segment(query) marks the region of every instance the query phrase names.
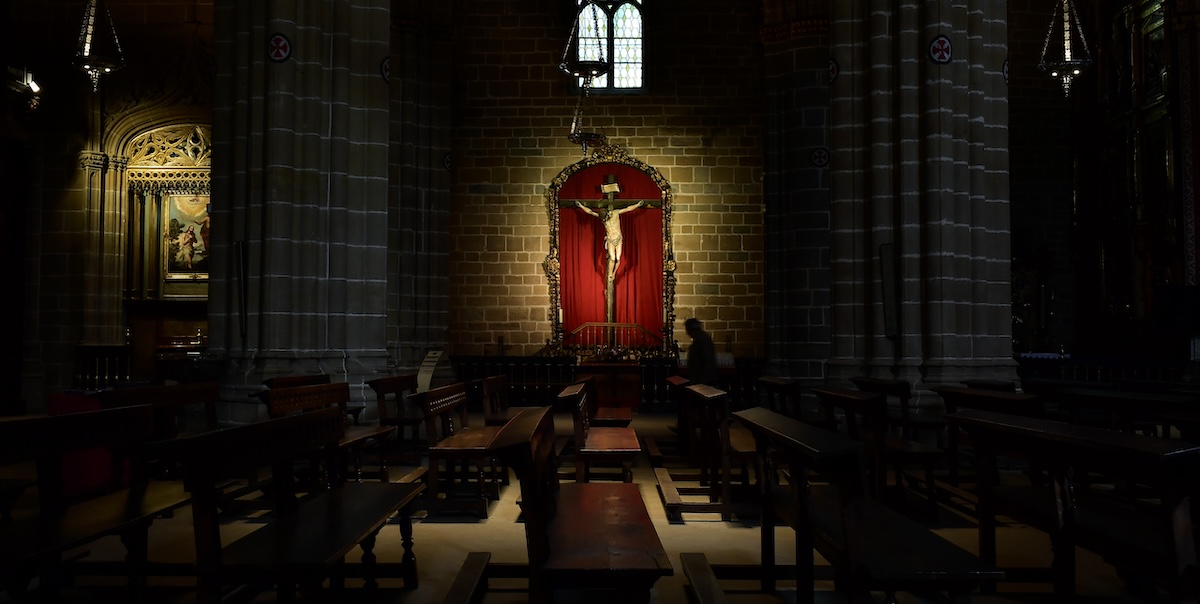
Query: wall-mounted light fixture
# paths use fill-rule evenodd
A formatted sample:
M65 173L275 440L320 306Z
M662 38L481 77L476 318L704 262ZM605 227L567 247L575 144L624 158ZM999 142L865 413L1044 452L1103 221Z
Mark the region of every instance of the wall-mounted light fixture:
M92 83L93 91L98 91L101 76L110 73L124 65L124 58L111 16L103 0L88 0L81 26L76 56L81 68L89 77Z
M27 99L28 109L32 110L36 108L40 100L40 96L41 88L34 78L34 74L26 68L16 68L9 66L7 70L8 77L6 78L7 88L23 96Z
M1055 6L1044 42L1039 68L1051 76L1060 80L1065 94L1069 95L1073 81L1092 60L1073 0L1055 0Z

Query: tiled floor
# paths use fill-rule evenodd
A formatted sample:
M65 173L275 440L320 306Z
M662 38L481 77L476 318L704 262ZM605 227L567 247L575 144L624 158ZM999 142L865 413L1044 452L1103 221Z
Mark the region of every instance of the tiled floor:
M436 517L417 520L414 530L415 551L420 571L420 587L414 591L399 591L398 585L385 580L377 601L411 604L441 602L461 562L470 551L491 551L493 562L525 562L524 525L516 518L518 489L510 485L491 506L488 519L480 520L463 517ZM651 601L663 604L686 603L685 579L678 565L678 552L704 552L713 564L758 564L759 526L753 521L722 522L716 514L685 514L682 522L670 522L665 514L648 459L641 458L634 474L661 539L675 565L675 575L658 581ZM1110 602L1145 602L1126 593L1110 567L1089 552L1079 552L1079 591L1085 601ZM1010 522L999 531L1000 564L1045 565L1050 560L1049 545L1041 532ZM186 562L192 555L190 516L186 511L156 523L152 530L152 560ZM944 507L932 525L938 534L969 550L975 550L976 534L972 519L960 509ZM1016 602L1055 602L1046 585L1001 584L999 595L977 595L973 601L989 604ZM732 602L795 602L795 591L786 584L775 594L756 593L754 583L725 583ZM194 597L185 587L189 579L156 579L147 601L174 604L194 603ZM485 602L489 604L526 602L520 581L496 580ZM124 602L123 595L119 590L82 588L65 593L65 602ZM634 425L640 435L671 439L670 417L638 415ZM381 561L399 560L399 531L390 525L381 533L376 550ZM778 560L782 564L792 563L793 534L791 530L776 528ZM120 554L119 543L111 537L85 550L93 559L109 559ZM902 604L939 602L937 597L900 594ZM228 539L253 529L253 524L238 523L227 530ZM570 425L569 417L558 417L558 433L565 434ZM273 602L273 594L263 593L248 601ZM920 501L913 501L913 509L922 509ZM0 594L0 602L11 601Z

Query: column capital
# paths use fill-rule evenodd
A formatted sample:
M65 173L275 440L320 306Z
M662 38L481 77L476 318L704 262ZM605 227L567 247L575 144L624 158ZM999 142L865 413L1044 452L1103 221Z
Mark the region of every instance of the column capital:
M109 159L105 153L93 151L84 151L79 154L80 167L85 170L103 170L107 167Z

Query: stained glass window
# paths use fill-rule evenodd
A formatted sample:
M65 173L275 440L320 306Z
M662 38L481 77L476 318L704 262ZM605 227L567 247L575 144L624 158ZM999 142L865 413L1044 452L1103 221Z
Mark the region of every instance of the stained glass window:
M641 89L643 85L643 35L642 0L609 1L597 0L574 0L580 9L579 30L577 41L577 58L581 61L611 60L611 71L594 79L592 84L593 90L616 90Z

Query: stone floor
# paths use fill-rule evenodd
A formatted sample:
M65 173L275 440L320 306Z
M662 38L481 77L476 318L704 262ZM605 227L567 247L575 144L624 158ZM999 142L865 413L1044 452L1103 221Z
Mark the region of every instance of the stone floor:
M386 579L376 601L409 604L441 602L463 559L470 551L490 551L494 562L520 563L526 561L523 528L517 517L517 487L506 487L483 521L468 517L436 516L417 519L414 529L414 550L418 560L420 585L415 591L403 591ZM678 552L704 552L713 564L757 564L759 557L759 526L753 521L722 522L716 514L685 514L682 523L667 520L648 459L642 458L634 473L661 539L676 565L675 575L657 582L651 601L661 604L682 604L688 602L685 587L686 580L678 566ZM1082 600L1111 603L1147 601L1127 594L1111 568L1089 552L1079 552L1079 590ZM1000 564L1037 565L1049 563L1049 548L1045 534L1021 525L1007 522L999 531ZM185 511L156 523L152 529L152 560L188 562L193 552L189 514ZM944 537L971 551L975 549L976 533L966 505L944 506L931 526ZM989 604L1056 601L1046 585L1002 584L998 594L978 595L972 601ZM147 601L168 604L183 604L196 601L187 587L189 578L154 579ZM795 590L785 582L776 594L756 593L753 583L728 582L725 586L732 602L795 602ZM123 602L123 592L110 587L83 585L64 593L63 602ZM522 580L495 580L484 603L491 604L527 602ZM633 425L641 435L671 440L670 417L640 414ZM399 531L390 525L381 533L376 550L380 561L399 560ZM115 538L107 538L78 553L93 559L111 559L119 555L120 547ZM791 529L780 528L776 529L780 564L791 563L793 536ZM254 528L253 522L236 522L224 534L231 539ZM902 604L942 601L935 597L900 594ZM566 416L556 418L559 434L568 433L571 419ZM242 601L274 602L273 593L260 593ZM571 601L592 599L577 594ZM0 602L12 601L5 595L0 595ZM913 509L923 509L916 500ZM823 590L832 586L822 582Z

